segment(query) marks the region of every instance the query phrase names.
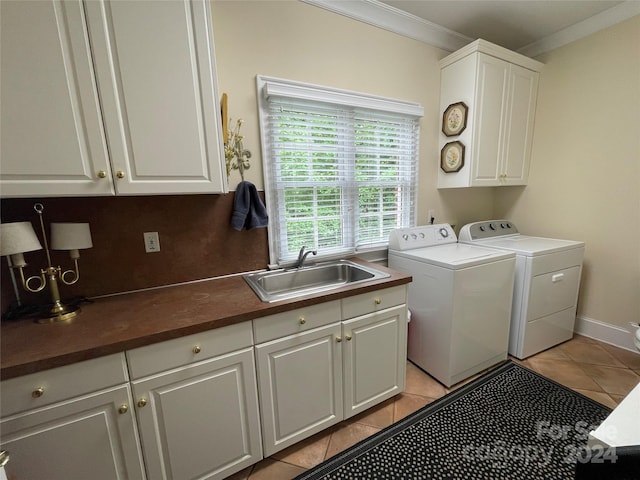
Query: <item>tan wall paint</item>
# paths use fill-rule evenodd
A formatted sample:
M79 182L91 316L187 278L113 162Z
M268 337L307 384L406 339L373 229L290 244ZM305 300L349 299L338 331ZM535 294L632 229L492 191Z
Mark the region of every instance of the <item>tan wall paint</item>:
M640 16L627 21L550 52L538 59L546 64L541 73L529 184L526 188L496 189L496 215L513 220L523 232L538 235L582 240L586 242L586 253L578 312L578 316L592 319L630 329L628 321L640 322Z
M428 208L434 208L438 222L458 223L489 217L493 208L493 193L490 188L441 193L436 190L437 144L440 118L439 105L440 76L438 62L447 52L378 28L367 25L304 3L291 1L216 1L212 2L219 89L229 95L229 117L244 119L245 146L252 151L251 168L244 177L263 189L255 78L259 74L373 94L421 103L425 108L425 115L421 122L421 151L419 183L418 223L427 223ZM230 188L234 189L240 177L235 171L230 178Z
M638 17L568 45L538 58L546 64L541 75L530 180L528 187L454 189L437 191L436 182L438 163L437 134L440 127L438 62L447 52L300 2L286 1L237 1L213 0L215 42L220 91L229 94L229 116L244 119L245 145L253 152L252 167L245 177L263 189L255 80L257 74L267 75L419 102L426 108L421 124L421 157L420 161L418 223L426 223L428 208L435 208L438 221L460 224L504 216L513 220L525 233L584 240L587 248L578 315L627 328L629 321L640 321L640 198L640 132L639 103L640 21ZM236 171L231 176L231 189L240 179ZM610 233L620 228L624 239Z

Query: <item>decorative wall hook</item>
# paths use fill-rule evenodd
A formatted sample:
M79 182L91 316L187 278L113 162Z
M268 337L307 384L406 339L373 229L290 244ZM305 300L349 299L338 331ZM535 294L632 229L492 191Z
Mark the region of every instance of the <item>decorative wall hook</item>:
M227 107L227 94L223 92L221 103L222 123L224 146L224 150L226 166L227 176L229 178L232 170L238 170L243 181L244 179L244 171L250 169L250 164L251 152L243 147L243 135L239 134L243 123L243 119L238 119L234 129L229 130L228 126Z

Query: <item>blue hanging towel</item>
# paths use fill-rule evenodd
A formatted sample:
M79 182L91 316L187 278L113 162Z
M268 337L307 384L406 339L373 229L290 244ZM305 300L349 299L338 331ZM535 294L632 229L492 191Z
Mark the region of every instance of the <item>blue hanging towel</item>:
M248 230L256 228L268 227L268 217L266 209L259 196L256 187L251 182L243 181L238 184L235 192L234 205L234 209L231 220L231 227L236 230L240 231L244 228Z

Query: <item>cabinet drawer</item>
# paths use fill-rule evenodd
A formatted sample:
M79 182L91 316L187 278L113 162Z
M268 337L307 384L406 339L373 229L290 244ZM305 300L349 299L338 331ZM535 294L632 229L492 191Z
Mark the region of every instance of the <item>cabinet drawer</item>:
M366 293L342 299L342 309L343 319L347 319L366 314L381 310L406 303L406 285L385 289Z
M335 322L341 320L341 311L340 300L337 300L310 306L290 311L264 317L253 321L253 325L256 344L297 333L303 332L308 330Z
M248 321L203 332L131 350L126 352L131 378L135 379L217 356L253 345L252 337L251 322Z
M120 353L43 371L7 380L1 383L1 416L5 417L12 414L44 406L113 386L125 383L128 379L124 354Z

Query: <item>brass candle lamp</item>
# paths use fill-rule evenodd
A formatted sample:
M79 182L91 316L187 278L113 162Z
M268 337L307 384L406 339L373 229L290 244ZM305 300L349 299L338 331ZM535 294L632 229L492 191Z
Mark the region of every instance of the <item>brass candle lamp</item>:
M52 305L45 318L35 320L40 323L46 323L64 321L71 321L79 312L79 306L65 305L61 300L58 285L58 280L67 285L74 285L80 279L78 263L79 250L93 247L88 223L51 223L51 249L58 250L69 250L71 258L74 262L74 268L63 271L62 267L52 265L49 247L43 219L44 206L37 202L33 209L38 213L47 260L47 267L40 269L40 274L25 278L24 269L27 265L24 259L24 253L43 249L30 221L0 224L0 255L7 256L8 262L11 269L15 292L19 303L19 297L13 271L18 270L22 286L27 291L37 293L49 286Z

